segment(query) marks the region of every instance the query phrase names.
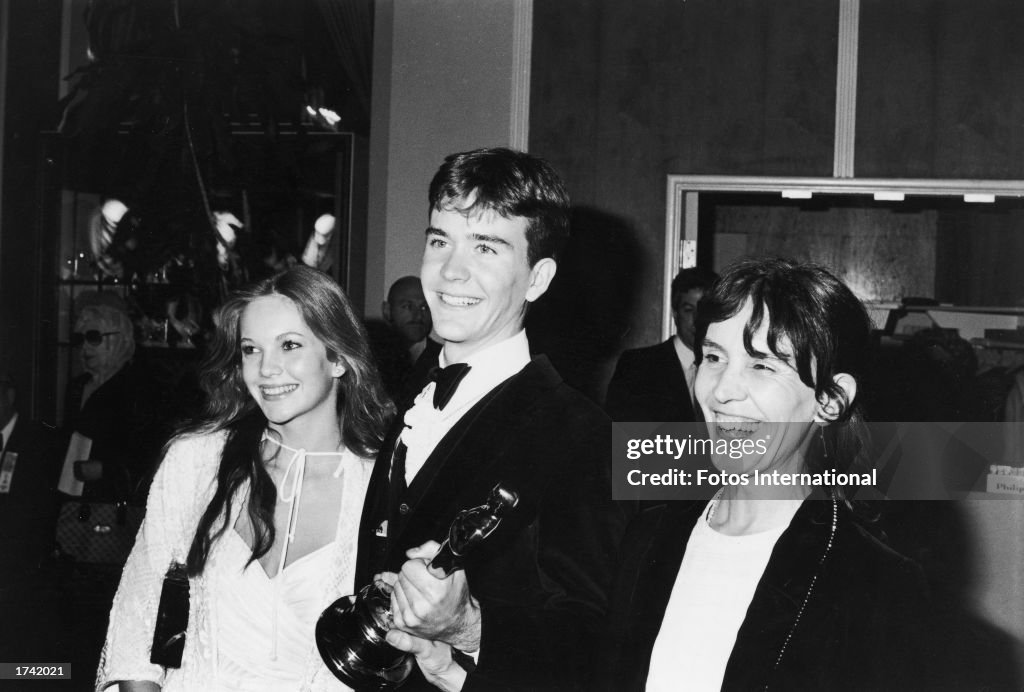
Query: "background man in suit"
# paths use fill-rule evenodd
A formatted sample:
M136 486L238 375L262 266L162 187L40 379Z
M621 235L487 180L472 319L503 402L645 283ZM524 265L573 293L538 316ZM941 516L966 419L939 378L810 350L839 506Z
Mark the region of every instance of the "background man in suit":
M53 552L57 505L56 485L60 469L61 441L55 429L18 414L16 382L0 356L0 556L0 577L5 587L15 582L32 580L40 564Z
M569 199L557 174L542 159L505 149L485 149L448 156L429 186L430 212L421 275L436 332L445 342L438 363L446 369L411 401L399 402L400 412L379 456L368 493L360 531L357 583L367 583L377 571L393 586L392 607L396 627L387 637L394 646L416 653L419 669L404 689L472 689L563 689L577 687L591 665L590 652L603 615L611 568L625 522L624 511L610 500L610 421L594 404L566 385L544 356L532 358L523 324L528 305L545 293L557 269L557 255L567 239ZM427 566L458 511L482 504L498 481L520 493L519 505L484 543L466 557L464 570L443 579ZM455 378L455 391L440 386Z
M382 314L385 321L401 336L408 351L408 360L411 365L418 358L425 348L432 326L430 310L424 295L420 278L415 276L405 276L395 281L389 289L387 299L382 304Z
M366 322L371 348L386 389L393 400L400 401L414 377L421 370L413 368L420 357L424 355L435 364L442 344L430 337L432 323L429 308L424 296L420 278L416 276L405 276L395 281L389 289L387 299L382 304L382 321L370 320Z
M605 410L614 421L627 422L691 422L697 420L692 394L695 373L694 356L694 317L697 304L704 293L717 278L713 272L700 268L681 269L671 284L671 305L676 334L666 341L657 345L626 351L621 355L607 391Z
M54 429L18 414L16 407L16 385L0 354L0 622L7 623L0 627L0 654L10 661L50 661L67 660L66 628L58 616L59 591L49 561L54 550L57 509L56 484L60 470L61 442Z

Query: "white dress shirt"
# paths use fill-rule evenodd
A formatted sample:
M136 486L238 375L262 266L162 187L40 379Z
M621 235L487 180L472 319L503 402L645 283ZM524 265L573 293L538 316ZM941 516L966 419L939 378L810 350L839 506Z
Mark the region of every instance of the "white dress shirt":
M733 536L720 533L708 525L706 509L691 533L652 653L646 685L647 692L673 692L680 689L696 692L716 692L721 689L726 669L740 627L777 541L788 526L788 521L772 529L751 535Z
M17 420L18 415L16 412L0 432L2 436L2 440L0 440L0 492L5 494L10 492L17 456L13 451L10 455L5 454Z
M459 385L450 401L441 411L433 407L434 382L428 383L415 400L413 406L405 413L404 422L406 426L399 439L408 447L405 471L407 485L411 485L412 481L438 443L472 407L497 386L523 369L530 361L529 344L524 330L520 330L517 334L474 354L465 361L471 368ZM448 366L442 349L439 366Z
M687 385L691 403L696 406L694 398L694 382L696 373L695 356L694 351L684 344L678 334L673 336L673 343L677 357L681 365Z
M18 414L16 412L0 432L2 435L2 444L0 444L0 456L5 451L8 445L18 418Z

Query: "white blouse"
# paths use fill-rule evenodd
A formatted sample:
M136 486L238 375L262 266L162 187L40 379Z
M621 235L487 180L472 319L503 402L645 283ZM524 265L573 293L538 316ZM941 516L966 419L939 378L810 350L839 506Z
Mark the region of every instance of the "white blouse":
M777 541L788 526L788 522L770 530L750 535L732 536L716 532L707 522L707 509L691 533L653 650L645 690L673 692L684 688L688 691L721 691L724 674L740 627Z

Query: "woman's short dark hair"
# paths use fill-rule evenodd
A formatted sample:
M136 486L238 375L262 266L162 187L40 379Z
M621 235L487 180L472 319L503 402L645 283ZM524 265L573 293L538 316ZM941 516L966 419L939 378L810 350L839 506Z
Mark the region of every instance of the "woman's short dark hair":
M468 215L491 211L505 218L522 217L529 221L526 233L528 245L527 260L532 268L540 259L551 257L556 259L568 240L570 199L562 181L550 165L539 157L505 148L486 148L448 155L430 183L428 198L430 211L452 210ZM463 206L457 204L468 200L473 203Z
M252 561L267 553L274 540L273 517L276 490L262 462L259 443L268 422L247 390L241 374L240 323L244 310L257 298L279 294L291 301L316 337L325 344L331 362L343 361L346 366L337 397L337 411L343 445L363 457L375 457L393 409L387 397L370 353L366 332L345 293L330 276L303 265L277 274L231 295L215 314L216 329L199 377L206 399L203 415L184 432L229 431L218 472L216 491L198 526L188 558L189 573L197 574L203 570L212 542L227 528L226 521L215 531L218 520L231 514L231 500L245 481L250 483L248 510L255 537Z
M767 346L776 356L785 355L780 353L780 340L787 339L791 348L793 362L802 382L813 389L817 400L831 399L840 406L836 422L851 425L829 426L832 444L846 449L827 450L833 458L841 451L846 451L844 460L832 459L848 465L857 451L847 444L863 438L863 412L857 399L850 401L832 378L841 373L849 374L861 385L865 383L870 355L872 323L862 303L844 283L822 266L775 258L759 258L740 261L730 266L703 297L697 308L695 352L697 364L702 360L702 344L710 324L725 321L742 311L749 299L753 310L742 334L747 353L755 354L752 338L768 315Z

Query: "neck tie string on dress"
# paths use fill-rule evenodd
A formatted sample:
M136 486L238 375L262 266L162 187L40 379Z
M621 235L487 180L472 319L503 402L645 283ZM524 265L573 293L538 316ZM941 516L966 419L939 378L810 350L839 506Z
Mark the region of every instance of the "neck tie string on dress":
M309 453L303 448L295 449L287 446L264 431L262 441L270 441L293 454L286 467L282 479L277 501L290 504L285 532L285 539L282 549L277 571L273 579L274 591L271 640L273 645L270 654L271 660L277 660L278 605L280 598L280 583L287 559L290 543L294 541L306 465L307 456L341 455L338 466L332 476L337 479L343 470L346 450L335 452L319 452ZM290 474L292 478L291 488L287 485Z

